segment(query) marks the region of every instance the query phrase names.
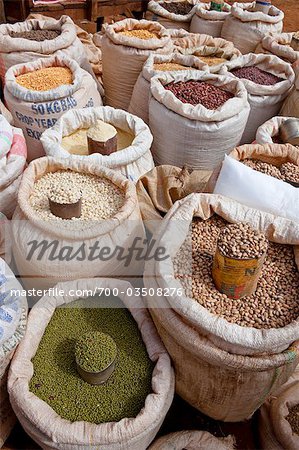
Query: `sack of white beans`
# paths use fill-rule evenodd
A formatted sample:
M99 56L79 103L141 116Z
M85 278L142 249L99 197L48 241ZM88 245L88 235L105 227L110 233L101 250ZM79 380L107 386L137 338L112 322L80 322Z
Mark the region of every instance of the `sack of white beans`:
M281 33L283 28L284 12L273 6L270 7L268 14L254 11L255 2L250 3L236 3L232 6L230 15L226 19L223 25L221 33L221 37L229 41L232 41L237 48L244 54L254 52L257 46L266 35L271 32L276 33Z
M202 170L212 170L222 161L224 154L230 151L239 143L245 127L249 112L246 90L241 82L230 78L199 71L182 72L159 74L151 79L151 96L149 106L149 123L154 139L152 149L155 162L159 165L166 164ZM181 89L186 90L184 98L180 99ZM189 97L189 103L185 103Z
M134 245L143 245L144 231L140 214L135 186L121 174L108 168L101 166L94 160L84 159L44 157L33 161L24 173L20 187L17 206L12 221L12 240L13 252L19 274L27 286L52 286L58 281L71 280L88 276L138 276L142 271L142 264L133 251ZM53 203L77 205L70 217L64 217L59 211L51 209L50 202L51 198Z
M195 11L195 5L197 4L197 0L191 0L177 1L171 2L162 0L154 1L156 0L151 0L148 4L147 10L145 18L151 21L157 21L166 28L175 29L184 29L189 31L190 23L191 20Z
M255 142L258 144L266 144L281 143L280 132L280 128L283 123L291 117L275 116L270 119L263 124L257 129Z
M17 195L23 172L26 166L27 148L23 133L19 128L12 127L2 115L0 115L0 211L9 218L11 218L17 204Z
M125 449L136 450L146 450L157 433L173 400L174 386L174 375L170 359L159 337L148 312L139 296L132 297L127 293L135 289L126 281L115 279L97 278L93 279L83 279L66 283L59 283L55 288L55 292L63 292L63 294L47 294L32 309L29 316L26 335L12 361L8 382L8 390L12 406L25 431L44 449L75 450L96 450L100 449L111 450ZM119 291L118 296L123 305L116 308L104 307L110 311L110 316L115 311L127 308L126 315L130 321L130 328L137 325L140 333L139 341L144 345L146 357L153 366L150 381L151 389L137 415L125 417L120 420L110 420L102 422L88 421L83 419L72 421L63 417L47 401L41 400L40 396L33 392L30 383L34 371L35 357L40 350L43 341L54 317L58 311L72 310L72 302L81 301L80 309L84 308L84 303L90 304L89 292L94 292L94 309L101 310L101 304L107 304L108 291L114 292ZM127 351L128 322L121 332L121 336L113 336L118 345L119 351L115 372L111 376L111 382L107 381L101 388L94 385L95 397L98 392L98 406L103 410L115 408L107 401L119 403L117 398L108 390L126 388L125 380L118 381L123 368L118 367L120 362L130 358L133 368L139 361L134 359L137 353ZM132 387L127 386L128 394L123 396L128 405L118 405L118 411L130 408L130 403L134 401ZM136 377L139 392L144 390L147 381L141 371ZM79 414L85 416L91 399L87 398L86 404L78 406ZM66 349L57 348L57 353L64 351L69 359L70 347ZM110 325L98 323L97 328L106 330ZM74 341L74 333L69 330L69 334ZM57 330L58 339L63 330ZM121 339L125 342L122 346L118 343ZM144 363L141 370L147 371ZM71 408L66 403L63 409ZM110 305L114 298L110 295ZM90 321L90 330L94 327ZM78 380L76 386L80 386L80 380ZM64 370L69 370L69 363ZM126 375L126 369L122 372Z
M270 35L265 36L257 47L254 53L261 53L272 54L292 64L299 59L299 51L296 51L290 46L294 33L283 33L279 34L273 33L268 34Z
M166 54L171 53L173 46L169 35L166 29L160 23L143 20L139 21L134 19L126 19L111 25L108 25L105 29L105 33L101 41L102 50L103 78L105 93L106 104L115 108L127 110L129 105L134 86L142 69L144 63L152 52Z
M102 166L105 166L118 171L128 178L135 182L142 176L154 167L153 159L150 150L153 138L148 127L144 124L142 120L124 111L105 106L106 107L91 108L69 111L61 116L53 127L45 131L41 137L41 142L47 156L67 158L72 154L75 159L85 159ZM90 127L102 122L102 121L115 127L117 131L117 143L118 151L114 152L109 155L101 155L100 153L88 154L87 132Z
M210 10L211 3L200 3L195 7L195 11L191 21L190 28L190 33L198 33L203 34L210 35L214 37L221 37L221 33L222 27L226 18L230 15L231 7L228 3L224 3L222 11Z
M299 68L297 65L294 69L296 75L296 79L295 84L292 89L285 101L281 109L279 114L283 116L294 117L299 118Z
M175 203L163 220L155 236L157 246L165 248L168 258L163 261L152 261L145 263L144 284L147 290L154 289L155 295L147 295L147 305L160 335L173 361L176 375L176 392L193 406L214 419L228 421L241 421L247 419L258 409L268 396L286 382L299 362L299 341L293 344L299 333L298 318L282 327L271 328L286 316L284 311L292 310L292 315L299 314L295 291L299 288L296 261L298 262L299 224L270 214L249 208L223 196L204 194L192 194ZM266 236L270 240L268 252L269 264L265 262L265 273L258 287L257 293L237 300L229 298L217 290L213 284L211 270L220 229L227 224L245 222ZM292 285L285 279L292 280ZM192 238L190 227L192 223Z
M145 123L149 124L149 110L150 88L150 81L152 77L162 72L175 72L183 70L193 70L195 69L209 72L209 68L205 63L195 56L183 55L177 53L167 55L151 54L145 63L134 87L129 107L129 112L141 118Z
M47 59L40 59L33 62L21 64L12 67L6 72L4 94L6 103L13 116L14 124L22 129L27 143L28 151L28 162L45 154L40 139L44 130L53 126L61 115L68 110L75 108L81 108L102 105L102 100L97 88L96 83L90 74L81 68L75 61L65 57L61 52L56 55ZM40 90L27 88L18 83L18 76L53 67L59 67L68 68L71 73L72 80L71 84L60 84L56 88L48 90L42 90L42 84Z
M75 60L83 69L92 71L84 50L84 46L77 37L75 24L69 16L64 15L58 20L49 17L44 20L32 19L14 24L4 24L0 25L0 76L3 81L7 70L11 67L17 64L33 62L40 58L47 58L56 54L60 51L67 57ZM23 35L36 30L57 32L57 37L39 41L32 38L27 38Z
M272 55L256 54L251 53L242 56L232 61L223 64L219 72L220 74L235 77L240 79L244 85L248 93L248 99L250 106L250 112L244 133L241 142L243 144L248 144L254 141L257 129L262 124L269 119L278 114L282 106L283 102L290 92L295 80L295 75L291 66L277 57Z
M235 446L235 440L233 436L229 436L222 438L218 438L206 431L181 431L179 432L175 432L165 436L162 436L149 447L149 450L182 450L186 449L207 450L234 450Z

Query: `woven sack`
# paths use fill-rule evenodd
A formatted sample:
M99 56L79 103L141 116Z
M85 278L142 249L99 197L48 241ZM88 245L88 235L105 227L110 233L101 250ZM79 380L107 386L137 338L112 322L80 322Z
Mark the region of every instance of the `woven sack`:
M45 154L44 153L40 139L41 135L45 129L52 127L60 116L69 109L96 106L102 106L102 98L97 90L97 85L93 78L74 61L67 58L61 53L47 59L40 59L34 62L20 64L12 67L6 72L4 94L6 103L14 118L14 124L22 129L27 143L28 151L28 162ZM72 84L68 85L62 85L54 89L45 91L34 91L17 84L16 77L21 74L53 66L58 66L67 67L71 70L73 78Z
M5 73L8 69L16 64L29 63L41 58L47 58L55 55L61 50L66 57L73 59L85 70L90 70L90 66L85 53L83 45L77 37L75 25L69 16L64 15L58 20L44 16L43 19L32 19L14 24L0 24L0 76L4 82ZM10 36L10 32L19 32L37 30L37 29L46 30L56 30L62 32L59 36L52 40L46 40L41 42L20 38L15 38Z
M127 282L115 279L84 279L72 282L57 284L57 289L63 290L66 294L59 297L53 295L44 296L32 310L29 316L26 335L13 359L9 376L8 387L11 403L16 414L25 430L43 449L76 450L95 450L101 448L108 450L119 450L123 449L138 450L145 450L154 438L159 429L172 402L174 387L174 375L170 360L140 297L136 296L132 299L126 292L133 287ZM96 424L81 422L71 422L62 418L54 412L50 406L29 391L29 383L32 376L33 366L31 360L35 354L47 326L56 308L61 305L70 303L78 298L67 294L73 288L73 292L83 292L82 298L86 297L87 289L95 292L97 288L110 289L117 288L120 293L119 297L130 311L138 325L150 359L156 363L152 378L152 386L153 392L147 396L144 406L135 418L125 418L118 422Z
M295 84L292 89L285 101L280 111L280 115L284 116L293 117L299 118L299 68L298 66L294 68L296 76L296 79Z
M136 238L144 239L144 231L142 223L134 184L116 171L100 166L96 162L85 159L78 159L45 157L33 161L24 173L20 187L17 207L12 220L13 252L18 271L27 286L52 286L58 282L76 279L84 277L107 276L138 276L142 271L142 263L133 257L129 265L112 251L118 246L124 248L124 256L128 253ZM46 221L39 218L30 203L30 197L34 184L40 177L49 172L69 169L81 173L91 174L106 178L121 188L125 195L125 201L121 209L110 219L90 222L84 230L80 229L76 230L60 226L56 220ZM109 257L98 257L94 260L89 258L90 253L86 251L82 254L79 250L84 244L85 250L97 244L97 248L109 247L110 251ZM67 247L71 249L72 259L65 256L68 252ZM32 241L37 243L41 247L32 247ZM44 242L51 244L45 249ZM59 257L60 252L65 255ZM96 252L94 256L100 253Z
M192 69L207 71L209 71L209 67L197 57L179 54L177 53L168 55L163 55L153 54L149 56L143 67L142 71L139 76L134 87L129 107L129 112L141 118L145 123L149 124L149 110L150 88L150 81L153 76L164 72L154 69L154 64L171 62L184 65Z
M237 68L255 66L267 72L275 75L283 79L283 80L273 85L262 85L243 78L241 79L248 93L248 99L250 106L250 112L244 133L242 137L241 144L248 144L254 141L256 134L257 128L269 119L278 114L282 106L283 102L290 92L295 80L295 75L293 70L290 65L274 55L252 54L248 54L227 63L223 64L219 74L235 77L230 71Z
M193 7L188 14L183 15L179 14L172 13L168 11L163 6L164 3L172 3L170 2L164 2L164 0L151 0L148 4L145 19L152 21L157 21L166 28L175 29L184 29L189 31L190 23L195 11L195 5L197 4L197 0L187 0Z
M277 34L271 33L264 37L261 42L257 47L254 53L261 53L272 54L292 64L299 59L299 51L295 51L289 44L291 43L294 33L285 33Z
M99 120L109 123L121 130L134 136L131 145L109 155L94 154L86 156L73 155L72 158L85 160L89 160L102 166L105 166L118 171L128 178L135 182L143 175L154 167L153 159L150 150L151 144L153 139L149 129L138 117L133 116L125 111L119 110L106 106L107 107L90 108L70 111L62 115L53 127L45 131L41 137L41 141L44 149L47 156L60 157L65 158L70 157L70 153L62 146L62 138L71 134L80 129L87 129Z
M246 3L242 4L236 3L232 6L230 15L226 19L223 25L221 33L221 37L229 41L232 41L237 48L244 54L254 52L257 46L266 35L271 32L276 33L281 33L283 28L284 13L276 7L271 6L267 15L262 12L252 12L256 2L252 3Z
M171 53L173 46L167 31L163 26L156 22L152 22L143 20L139 21L134 19L125 19L112 25L106 26L105 33L101 41L102 49L103 79L106 99L106 104L115 108L127 110L130 102L134 86L141 71L144 63L152 52L156 52L164 54ZM119 33L127 30L137 30L144 29L157 34L159 38L153 38L148 40L127 36Z
M7 108L5 106L1 100L0 101L0 114L4 116L7 121L11 124L13 124L13 119L11 114Z
M230 151L239 143L245 127L249 112L249 106L247 100L247 94L243 84L238 80L234 80L230 77L224 77L199 71L183 71L157 75L151 79L151 96L149 106L149 123L154 139L152 151L156 165L167 164L199 170L212 170L222 161L224 154ZM188 80L202 80L233 93L234 97L230 99L223 105L215 110L208 109L199 104L195 106L182 102L171 92L163 87L171 82L187 81Z
M210 10L211 3L199 3L195 8L195 12L192 18L190 26L190 33L197 33L209 35L215 37L221 37L222 27L226 18L230 15L231 7L228 3L224 3L222 11Z
M285 121L289 119L289 117L277 116L275 116L267 121L258 128L256 134L256 138L255 140L257 144L269 144L278 143L277 140L279 137L279 131L280 127Z
M4 117L5 116L0 115L0 211L9 218L11 218L17 204L17 195L23 172L26 166L27 148L22 130L11 126Z
M234 450L234 439L231 435L225 438L218 438L214 436L208 432L204 431L181 431L179 432L171 433L167 435L160 438L152 444L149 448L149 450Z

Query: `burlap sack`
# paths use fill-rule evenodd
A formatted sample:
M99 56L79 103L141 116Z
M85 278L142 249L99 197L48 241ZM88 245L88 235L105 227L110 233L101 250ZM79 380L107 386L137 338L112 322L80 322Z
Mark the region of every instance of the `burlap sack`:
M218 438L214 436L208 432L204 431L180 431L161 437L150 446L149 450L234 450L234 439L231 435L225 438Z
M292 89L285 101L280 111L280 115L299 118L299 66L295 67L294 66L294 70L296 75L296 79L295 84Z
M47 156L60 157L65 158L70 157L70 153L62 147L62 138L71 134L77 130L83 128L87 129L99 120L109 123L117 128L126 132L133 136L133 140L130 146L106 156L99 154L94 154L87 156L72 155L72 158L79 159L86 159L98 164L118 171L131 180L135 182L143 175L154 167L153 159L150 150L151 144L153 139L149 129L140 119L124 111L115 109L107 106L106 107L90 108L70 111L64 114L56 123L53 127L45 131L41 137L41 141L44 149Z
M52 286L59 281L73 280L86 276L90 277L99 276L139 276L143 269L142 263L136 260L134 254L129 265L125 265L128 260L119 258L119 252L113 253L114 248L118 246L124 249L123 256L126 256L134 244L136 238L140 238L141 242L144 237L144 231L141 219L135 187L133 183L116 171L100 166L96 162L85 159L78 159L45 157L33 161L24 173L20 187L17 207L12 220L13 252L18 271L26 285L46 287ZM37 216L30 203L30 197L35 181L48 172L56 171L62 169L91 174L109 179L123 190L125 194L125 202L121 209L111 219L98 221L90 221L85 230L75 230L60 226L56 220L50 221L44 221ZM97 249L105 247L111 249L108 257L99 257L92 259L88 250L97 244ZM66 249L71 249L72 258L64 255L70 251ZM78 251L84 244L85 252ZM31 241L38 243L33 248ZM100 253L95 251L94 256ZM49 246L44 245L45 241Z
M114 279L85 279L72 282L58 284L56 288L61 289L66 293L63 297L49 296L44 296L32 310L29 317L26 335L14 357L10 371L8 385L11 403L16 414L25 430L43 449L78 450L95 450L101 448L108 450L128 449L133 450L145 450L154 438L159 429L172 402L174 387L174 376L170 360L140 297L136 296L132 298L126 292L131 287L130 283ZM52 408L29 391L29 382L32 376L33 365L31 361L37 350L42 337L56 307L73 302L77 298L68 295L69 290L80 291L86 296L86 291L91 290L95 291L97 287L111 290L117 287L120 293L119 297L130 311L139 328L149 356L156 364L153 372L152 383L153 392L147 397L143 408L135 418L126 418L118 422L97 424L81 422L71 422L62 418L54 412Z
M17 203L17 195L23 172L26 166L27 148L23 133L19 128L12 127L1 114L0 116L0 211L9 218L11 218L16 207Z
M239 143L247 121L249 110L246 91L243 84L238 80L234 80L230 77L223 77L199 71L181 71L157 75L151 79L151 96L149 106L149 123L154 139L152 151L156 165L167 164L199 170L213 170L222 160L225 153L229 152ZM170 82L186 81L188 80L202 80L233 93L234 97L230 99L223 105L215 110L208 109L199 104L195 106L182 102L171 92L163 87Z
M115 108L127 110L129 105L134 86L141 71L144 63L152 52L156 52L164 54L171 53L173 46L167 31L163 26L155 22L151 22L142 20L140 21L133 19L126 19L111 25L107 26L105 30L105 34L101 41L102 47L103 79L106 98L106 104ZM146 40L127 36L119 34L121 31L143 29L157 34L160 38Z
M64 15L58 20L43 17L43 20L33 19L28 20L14 24L4 24L0 25L0 76L3 81L7 70L11 67L18 64L34 62L38 59L56 55L58 51L62 51L64 55L76 61L82 68L86 69L90 68L83 45L77 37L75 25L69 16ZM11 31L18 32L36 30L36 29L49 30L57 30L62 32L57 38L40 42L21 38L15 38L10 36Z
M43 155L44 153L40 139L41 135L45 129L52 127L60 116L69 109L96 106L102 106L102 100L97 88L96 81L73 60L66 58L63 54L58 52L56 55L47 59L40 59L36 61L25 64L20 64L12 67L6 72L4 93L6 103L14 118L14 124L23 130L28 149L28 162ZM24 88L17 83L16 78L20 74L52 66L63 66L67 67L71 70L73 77L73 82L69 85L62 85L57 88L46 91L35 91Z
M256 2L252 3L234 3L231 9L231 14L226 19L223 25L221 33L221 37L229 41L232 41L237 48L244 54L254 52L257 46L261 41L269 32L278 33L282 33L283 26L284 12L273 6L271 6L267 15L262 12L252 12Z
M249 80L243 78L241 79L248 93L248 99L250 106L250 112L244 133L242 137L241 144L248 144L254 141L256 134L257 128L269 119L278 114L282 106L284 100L290 92L295 80L295 75L293 70L290 65L274 55L254 54L248 54L222 65L219 73L223 75L227 75L235 77L230 71L237 68L255 66L267 72L276 75L284 80L272 85L263 85L257 84Z
M196 0L188 0L188 4L189 3L194 6L188 14L184 15L172 13L166 10L162 5L164 3L164 0L151 0L148 4L147 10L145 18L151 21L157 21L166 28L175 29L184 29L189 31L190 23L195 11L195 5L199 2Z
M292 39L294 33L280 33L282 34L269 33L269 35L265 36L257 47L254 53L261 53L272 54L292 64L299 59L299 51L295 51L289 44L291 43Z
M160 222L168 211L176 201L181 199L194 192L203 192L209 179L211 171L190 171L185 168L181 169L174 166L163 165L156 167L139 179L136 187L137 189L138 200L142 218L147 229L154 234Z
M255 140L257 144L268 144L279 143L275 141L279 138L279 131L280 127L285 121L289 119L289 117L277 116L274 117L267 121L258 128L256 134L256 138Z
M285 350L298 336L298 321L282 329L261 330L241 327L230 323L210 313L197 302L180 294L182 284L174 278L172 259L183 243L194 215L206 219L215 213L231 222L248 221L253 227L261 229L272 241L296 245L299 241L299 225L269 214L248 208L224 197L205 194L193 194L177 202L167 214L155 236L157 246L164 248L169 257L163 261L151 261L146 264L144 275L144 284L148 291L152 287L157 295L147 295L147 305L162 339L174 363L176 375L176 392L193 406L214 419L228 421L241 421L250 417L261 405L269 395L285 383L295 369L299 359L299 342ZM295 250L298 262L298 246Z
M194 14L191 21L190 28L190 33L197 33L209 35L215 37L221 37L222 27L226 18L230 15L231 7L228 3L224 3L223 9L221 12L212 10L210 10L211 3L201 3L196 5Z
M0 114L4 116L7 121L11 124L13 124L13 119L11 113L9 111L1 101L0 99Z
M149 124L149 110L150 88L150 81L152 77L158 74L165 73L154 69L154 63L164 63L171 62L184 65L190 68L209 72L209 67L205 63L195 56L183 55L177 53L173 53L168 55L163 55L153 54L149 56L143 67L142 71L139 76L134 87L128 111L141 118L145 123Z

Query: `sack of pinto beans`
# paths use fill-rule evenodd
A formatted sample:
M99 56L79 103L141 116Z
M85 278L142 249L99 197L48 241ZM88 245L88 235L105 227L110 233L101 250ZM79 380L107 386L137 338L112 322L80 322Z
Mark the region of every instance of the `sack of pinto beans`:
M25 431L44 449L76 450L117 449L146 450L155 437L172 403L174 391L174 375L170 359L159 337L148 312L139 295L129 296L134 289L130 283L116 279L95 278L57 284L56 289L63 292L62 296L46 295L31 309L26 334L13 360L8 382L8 389L12 406ZM114 364L109 378L102 385L92 385L80 377L75 366L83 360L85 370L89 368L84 360L86 353L90 358L94 372L103 366L105 360ZM77 349L85 336L90 339L90 332L93 337L94 347L90 350L90 345L79 353ZM113 352L105 347L99 338L95 339L99 334L114 344ZM92 381L103 372L96 372ZM91 298L89 292L95 293ZM96 355L94 349L99 349Z
M275 116L267 121L263 124L257 129L255 142L258 144L271 144L275 143L278 144L282 144L283 142L280 132L281 127L283 123L291 117Z
M299 118L299 66L295 67L294 66L294 70L296 75L296 79L295 84L292 89L285 101L280 111L280 115L285 116L287 116Z
M145 123L149 124L149 110L150 88L150 81L152 77L162 72L173 72L191 70L209 71L209 66L195 56L183 55L177 53L167 55L162 55L154 54L150 55L143 67L142 71L140 74L134 87L129 107L129 112L141 118Z
M9 218L11 218L17 204L17 195L23 172L26 166L27 148L22 130L11 126L4 117L5 116L0 115L0 211Z
M175 29L184 29L188 31L190 26L190 22L195 11L196 0L170 1L158 0L160 1L151 0L148 4L147 10L145 18L151 21L157 21L166 28Z
M89 160L101 166L105 166L120 172L129 179L135 182L143 175L154 167L153 159L150 150L153 138L148 127L144 124L142 120L124 111L115 109L107 106L105 107L91 108L69 111L61 116L54 126L45 131L41 137L41 142L47 156L51 156L61 158L67 158L71 156L76 159ZM88 137L88 131L91 129L105 132L106 125L113 127L117 140L116 146L117 150L110 154L104 155L100 153L93 153L89 154ZM106 139L104 135L101 139Z
M14 24L4 24L0 25L0 76L3 81L7 70L11 67L17 64L33 62L40 58L47 58L55 55L58 51L62 51L64 55L76 61L80 66L86 70L92 70L86 56L83 45L77 37L75 25L69 16L64 15L58 20L49 17L45 20L32 19Z
M195 8L194 14L191 21L190 28L190 33L197 33L209 35L215 37L220 37L221 35L222 27L226 18L230 15L231 7L228 3L224 3L223 6L222 11L211 10L211 3L199 3Z
M13 116L14 124L23 130L28 149L28 162L45 154L40 139L44 130L53 126L61 115L69 109L97 106L102 106L102 99L98 92L96 83L89 73L82 69L74 60L70 60L61 53L47 59L40 59L34 62L20 64L12 67L6 72L4 94L6 103Z
M144 238L144 230L141 218L134 184L116 171L99 165L97 161L86 159L44 157L33 161L24 172L19 191L18 202L12 221L12 240L13 252L18 271L27 286L52 286L59 281L73 280L87 276L138 276L143 270L142 264L130 251L134 245L142 243Z
M134 19L126 19L111 25L108 25L105 29L105 34L101 41L102 50L103 78L105 93L106 104L115 108L127 110L130 102L134 86L142 69L144 63L152 52L158 53L167 54L172 52L173 46L171 39L166 29L160 23L143 20L139 21Z
M284 13L276 7L271 6L268 13L258 12L255 11L255 2L251 3L236 3L232 6L230 15L226 18L221 31L221 37L229 41L233 42L236 47L244 54L254 52L257 46L268 33L281 33L283 28Z
M291 44L294 33L284 33L278 34L272 33L264 37L260 44L256 47L255 53L261 53L272 54L292 64L299 59L299 52L293 49L290 44Z
M227 63L224 63L219 72L220 74L234 77L240 79L244 85L248 93L248 99L250 106L250 112L244 133L242 137L241 143L248 144L254 141L257 129L261 125L266 121L279 113L282 106L283 102L290 92L294 83L295 75L291 66L276 56L250 53Z
M175 432L165 436L162 436L149 447L149 450L182 450L186 449L207 450L235 450L235 440L233 436L229 436L222 438L218 438L206 431L181 431L179 432Z
M152 151L156 165L168 164L180 167L186 166L191 169L206 170L212 170L222 161L224 154L230 151L239 143L247 121L249 112L249 107L246 90L241 82L230 77L224 77L199 71L171 72L155 76L151 80L151 96L149 106L149 125L154 138Z
M231 422L244 420L250 417L270 395L286 382L296 368L299 358L299 341L294 343L299 333L299 311L297 297L299 285L298 260L299 224L270 214L249 208L223 196L204 194L192 194L174 205L163 220L155 236L157 246L165 248L168 258L163 261L151 261L145 264L144 285L157 293L147 297L147 305L160 335L173 361L176 375L176 392L193 406L214 419ZM238 278L230 279L230 285L225 282L216 288L215 270L219 267L214 261L219 261L219 248L225 257L239 262L232 267L240 268L245 259L253 262L262 254L264 258L261 272L253 293L242 298ZM252 243L243 250L242 246L247 238ZM246 284L252 275L246 272Z

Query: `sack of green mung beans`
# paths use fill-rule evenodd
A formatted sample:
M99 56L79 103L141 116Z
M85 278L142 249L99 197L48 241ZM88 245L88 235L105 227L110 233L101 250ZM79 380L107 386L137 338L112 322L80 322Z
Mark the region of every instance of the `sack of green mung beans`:
M44 449L56 448L62 450L93 450L101 448L115 450L119 449L146 450L158 431L172 402L174 390L174 375L169 357L161 341L140 297L131 293L135 290L130 283L115 279L96 278L57 284L56 290L63 295L50 294L43 297L32 309L29 316L26 335L13 359L9 376L8 387L11 403L16 414L26 432ZM117 352L114 370L106 382L99 386L93 386L83 380L76 371L75 352L78 340L92 332L105 333L115 342ZM96 357L92 349L88 349L95 367L101 367L101 358ZM110 353L102 352L103 356L109 361Z
M33 161L25 171L20 186L17 206L12 221L12 240L13 252L19 274L27 286L52 286L58 281L72 280L86 276L139 276L143 269L140 252L143 248L144 230L141 218L134 184L116 171L99 165L97 161L79 158L64 158L44 157ZM136 246L140 249L136 253Z
M23 172L26 166L27 148L23 133L21 129L13 127L9 124L5 117L0 114L0 211L9 218L11 218L17 204L17 195Z
M12 67L6 72L4 94L6 103L13 116L14 124L23 130L28 149L28 162L45 154L40 139L44 130L53 126L61 115L68 110L102 105L102 100L97 88L96 83L89 73L84 70L73 60L67 58L60 52L55 56L45 59L39 59L33 62L21 64Z
M283 33L279 34L271 33L264 37L260 44L256 47L255 53L264 53L271 54L275 55L288 62L292 64L292 63L296 62L299 58L299 51L294 50L290 45L293 37L294 33Z
M234 450L235 446L235 440L233 436L228 436L223 438L219 438L214 436L206 431L182 431L178 432L175 432L165 436L162 436L149 447L149 450L182 450L186 449L207 450Z
M295 75L291 66L277 57L273 55L255 54L252 53L242 56L232 61L224 63L219 72L221 74L241 79L248 93L248 99L250 106L250 112L246 126L241 141L242 144L248 144L254 141L257 129L261 125L266 121L279 113L282 106L283 102L290 92L295 80Z
M175 29L184 29L189 31L190 23L194 13L197 0L169 1L160 0L156 1L155 0L151 0L148 4L147 10L145 18L151 21L157 21L166 28Z
M255 2L245 4L236 3L232 6L230 15L226 18L221 31L221 37L229 41L233 42L236 47L244 54L254 52L257 46L268 33L281 33L283 28L284 12L273 6L271 6L268 13L258 12L254 11L255 6Z
M85 54L83 45L77 37L75 25L69 16L64 15L58 20L49 17L45 20L32 19L14 24L4 24L0 25L0 76L3 81L7 70L11 67L17 64L33 62L37 59L53 56L61 50L66 57L76 60L80 66L86 70L91 69Z
M278 116L274 116L263 124L257 129L255 142L258 144L274 144L272 143L283 144L282 138L280 135L280 128L283 123L291 117Z
M296 79L295 84L292 89L285 101L280 111L280 115L287 116L289 116L299 118L299 66L295 67L294 66L294 70L296 75Z
M153 159L150 150L152 140L152 136L148 127L138 118L124 111L105 106L106 107L91 108L69 111L61 116L54 126L45 131L41 137L41 142L47 156L67 158L71 156L76 159L85 159L106 167L119 171L125 176L135 182L143 175L154 167ZM90 128L97 129L104 134L102 139L104 139L106 124L113 126L117 137L117 150L109 155L103 155L99 153L95 153L89 154L87 134Z
M171 72L157 75L151 79L149 110L149 125L154 138L152 151L156 165L167 164L199 170L212 170L222 161L224 154L230 151L239 143L244 131L249 112L249 105L247 99L247 94L243 84L238 80L234 80L230 77L226 77L210 74L206 72L190 70L191 71Z
M176 391L189 403L214 419L228 421L241 421L250 417L261 405L271 393L275 391L288 380L299 361L299 342L292 344L298 336L299 305L296 300L299 286L299 276L295 258L298 260L299 224L288 220L249 208L222 196L203 194L192 194L174 205L163 220L155 236L157 246L164 248L168 258L163 261L151 261L145 264L144 284L149 293L147 297L147 305L160 335L174 363L176 375ZM219 235L225 229L234 232L236 246L247 236L255 234L267 242L265 236L270 240L262 272L255 293L236 299L218 291L213 283L212 266ZM192 223L192 236L190 228Z
M150 86L150 81L152 77L162 72L175 72L184 70L195 70L209 71L209 66L195 56L183 55L176 53L168 55L151 54L145 63L134 87L128 111L141 118L145 123L149 123L149 112Z
M226 18L230 15L231 7L228 3L224 3L221 11L211 10L211 3L199 3L195 8L194 14L191 21L190 28L190 33L198 33L203 34L210 35L214 37L220 37L221 33L222 27Z
M283 389L279 394L269 400L261 409L259 419L259 436L262 447L265 450L297 450L299 446L299 380L297 376L297 381Z
M173 46L169 35L166 29L160 23L143 20L139 21L134 19L126 19L119 22L109 25L105 28L105 33L101 41L102 51L103 79L105 92L105 96L107 105L120 109L128 110L129 105L134 86L142 69L144 63L152 52L166 54L171 53Z

